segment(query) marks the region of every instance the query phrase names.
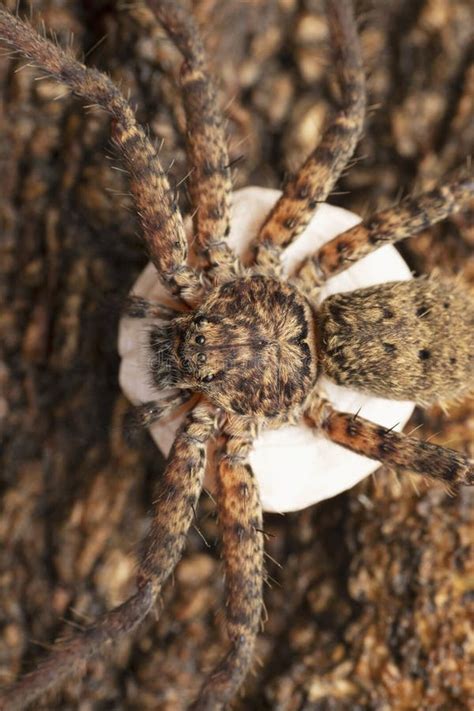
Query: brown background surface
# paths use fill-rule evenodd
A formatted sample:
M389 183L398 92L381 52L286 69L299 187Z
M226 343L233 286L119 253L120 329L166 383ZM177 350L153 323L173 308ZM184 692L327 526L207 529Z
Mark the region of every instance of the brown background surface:
M84 110L52 81L34 82L35 73L4 56L0 57L0 427L2 435L0 537L0 682L6 682L41 656L45 645L122 600L133 587L134 551L147 525L147 513L163 463L145 432L126 438L122 424L128 405L117 389L116 311L110 306L127 292L145 261L126 193L126 182L108 145L108 117ZM257 661L236 709L321 710L467 709L474 707L474 638L473 492L465 489L453 498L441 487L382 471L350 492L298 514L267 517L270 584L265 593L268 619L258 642ZM414 190L427 188L466 160L474 146L474 12L471 0L376 0L358 3L363 49L369 80L371 110L356 161L331 200L365 215ZM194 6L220 79L233 159L242 156L235 169L235 185L277 186L316 143L323 120L334 109L337 93L325 39L326 28L320 2L289 0L196 0ZM164 593L159 621L149 619L134 638L116 645L107 659L89 663L84 681L73 681L38 709L185 709L206 670L224 649L222 586L214 504L204 495L196 523L208 543L193 529L183 560ZM105 0L35 1L35 23L40 15L64 46L71 38L75 53L108 73L128 92L156 141L164 140L161 156L176 183L186 174L182 110L173 79L180 65L177 54L147 13ZM401 246L410 266L420 274L439 268L474 282L474 226L471 211L431 230ZM414 417L419 435L463 450L473 446L474 410L472 401L452 407L448 416L436 408Z

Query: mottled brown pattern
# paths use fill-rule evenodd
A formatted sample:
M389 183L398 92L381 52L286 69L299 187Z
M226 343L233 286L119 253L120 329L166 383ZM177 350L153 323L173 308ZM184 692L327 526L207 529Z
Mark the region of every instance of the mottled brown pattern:
M232 648L207 679L201 692L199 700L192 708L198 711L220 708L231 700L245 677L252 662L256 637L259 629L262 609L263 565L263 524L257 484L247 460L247 454L251 447L252 437L241 428L237 420L231 428L235 433L227 441L218 466L217 503L219 510L219 525L221 532L226 585L226 625Z
M135 299L128 301L128 314L137 317L155 316L166 321L152 330L150 341L152 356L151 375L158 386L175 385L182 391L160 403L145 403L135 415L145 425L184 402L195 390L196 402L176 440L155 501L153 522L144 542L139 565L138 592L66 642L56 645L37 670L3 692L1 708L22 707L81 669L86 659L113 645L144 618L181 555L187 531L191 525L204 474L207 441L215 430L228 440L220 468L219 505L222 523L228 599L228 628L232 649L204 684L196 708L220 707L237 692L250 663L261 610L262 538L258 493L246 460L249 445L248 432L254 437L260 426L273 426L305 416L336 442L397 468L430 475L444 483L472 483L473 462L459 452L410 439L343 413L332 412L318 400L315 381L319 366L339 381L349 373L351 384L378 394L400 346L387 336L412 345L394 371L392 394L440 401L469 390L472 383L472 298L454 281L447 287L436 278L331 297L322 306L318 317L317 300L303 296L318 292L301 281L292 286L278 279L277 246L287 244L304 227L318 199L325 198L351 154L361 130L365 101L364 80L357 36L350 3L327 0L326 4L341 86L340 111L295 179L289 182L281 205L298 208L286 215L281 238L276 231L260 254L259 265L246 272L235 259L235 269L245 275L228 281L228 269L216 270L217 285L208 278L209 270L193 271L186 263L186 246L180 213L152 146L118 90L107 77L76 62L4 11L0 11L0 33L6 43L81 96L107 109L112 116L112 133L128 170L132 195L149 251L170 291L186 300L194 309L180 313ZM206 137L222 158L223 147L219 119L212 130L216 116L206 102L216 93L201 72L203 58L191 23L177 10L181 33L170 19L174 8L165 2L163 22L184 55L191 52L183 83L188 114L192 105L209 107L209 125L195 124L196 133ZM449 188L435 193L436 209L423 212L424 227L456 211ZM228 205L228 182L205 180L200 204ZM406 208L390 214L387 235L418 228L419 213L407 227ZM329 699L350 699L356 695L354 683L338 684L338 674L328 681ZM24 349L33 362L43 341L36 326L26 335ZM206 164L202 154L208 147L198 139L189 151L197 168ZM247 381L238 380L235 365L241 359L249 369ZM305 697L311 703L323 696L316 682ZM80 564L90 572L96 556L88 551ZM350 327L351 341L330 342ZM446 388L447 357L451 367L451 389ZM473 190L471 180L461 190L460 199ZM199 76L202 95L192 98ZM452 323L442 314L453 307ZM210 220L227 219L215 211ZM466 440L456 440L460 449L467 448ZM384 320L397 322L398 329L386 325ZM317 680L325 675L317 664ZM303 583L293 580L297 592ZM337 663L337 648L330 663ZM306 400L312 405L302 414ZM55 217L48 215L50 229Z
M448 217L468 208L472 201L474 176L468 175L431 190L417 197L410 197L394 207L385 209L359 224L335 237L318 250L315 256L305 261L300 269L299 275L303 280L308 269L308 282L322 281L342 271L353 263L385 244L391 244L407 238Z
M192 200L194 233L196 240L195 249L204 254L211 265L223 268L225 263L230 267L235 260L232 251L227 248L225 241L230 229L230 211L231 177L229 159L222 117L218 104L218 97L213 83L209 77L208 63L203 45L193 18L186 10L171 0L150 0L149 4L184 57L180 78L184 108L186 115L186 141L189 163L192 167L192 173L187 183Z
M213 409L205 405L197 405L188 416L176 439L154 503L153 520L143 544L143 551L138 569L138 588L151 583L156 597L164 582L173 570L181 555L194 515L201 490L206 464L206 445L215 429L214 414Z
M0 25L2 39L8 46L21 48L22 55L34 62L42 70L67 86L79 97L106 110L112 116L112 137L130 178L130 188L140 222L148 254L158 270L164 283L173 293L190 299L199 288L197 278L189 267L185 266L187 254L187 245L183 223L176 201L155 150L144 131L137 123L131 108L115 85L103 74L93 69L88 69L52 43L42 38L29 26L15 18L4 10L0 8Z
M331 296L323 302L319 315L321 365L323 372L338 383L383 397L404 400L413 400L422 405L449 401L466 395L474 390L474 298L468 291L452 281L443 282L433 278L421 278L406 282L396 282Z
M306 160L295 177L287 181L283 189L283 194L269 214L259 232L257 246L257 263L266 264L277 247L283 248L289 245L307 225L318 204L326 200L339 176L351 157L362 133L366 102L364 77L357 34L350 0L342 0L338 2L327 2L327 15L332 49L341 87L341 110L329 124L316 148Z
M156 387L177 387L201 391L215 404L226 412L272 420L275 425L281 417L285 421L288 413L301 408L315 384L317 373L316 346L314 316L309 304L294 287L261 275L253 275L229 282L215 289L195 312L175 319L164 326L155 326L150 335L151 357L151 370Z
M357 453L381 462L402 473L412 471L443 482L450 486L455 485L474 485L474 464L472 459L454 450L408 436L380 426L364 419L358 415L337 412L327 403L318 402L315 407L309 409L307 415L309 420L334 442Z

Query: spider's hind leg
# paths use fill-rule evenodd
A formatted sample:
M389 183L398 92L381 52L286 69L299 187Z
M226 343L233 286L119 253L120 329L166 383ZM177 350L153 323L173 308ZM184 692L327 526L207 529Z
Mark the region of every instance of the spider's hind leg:
M220 709L232 699L245 677L252 661L255 639L259 629L262 608L263 558L262 512L256 481L247 460L250 443L239 435L229 439L219 465L217 499L220 526L222 534L226 584L226 613L227 629L231 644L230 651L207 678L192 711L207 711L211 709Z
M467 209L474 198L474 177L468 174L458 177L416 197L407 198L399 204L381 211L333 238L319 249L314 256L307 258L302 264L298 273L298 278L304 285L319 284L346 269L359 260L384 245L393 244L418 233L462 210Z
M328 403L316 403L306 415L308 421L332 441L352 451L385 464L400 472L414 472L445 483L449 486L462 484L467 485L474 485L474 460L457 451L417 439L376 424L352 414L335 411Z

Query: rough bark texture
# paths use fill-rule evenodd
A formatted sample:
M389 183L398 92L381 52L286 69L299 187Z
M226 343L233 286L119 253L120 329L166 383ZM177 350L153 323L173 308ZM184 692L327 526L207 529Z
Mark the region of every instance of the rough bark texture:
M32 666L43 646L123 599L133 584L134 552L144 530L162 460L144 432L130 441L122 432L127 403L118 391L115 301L127 292L145 261L127 199L126 175L111 169L107 116L84 110L70 96L54 101L64 91L49 80L34 82L35 72L2 55L0 59L0 404L2 501L0 515L0 682ZM298 514L266 518L269 552L283 567L267 564L276 581L265 591L268 620L257 644L258 659L236 709L327 710L469 709L474 705L473 632L473 491L463 490L455 496L417 479L400 481L384 470L343 496ZM473 153L473 9L471 0L365 0L358 5L372 111L357 155L362 158L340 183L333 201L363 213L382 208L415 188L426 189ZM319 0L264 0L248 3L229 0L196 0L195 8L219 76L231 134L231 160L243 155L235 171L235 183L274 186L310 152L328 113L335 110L337 96L324 43L326 25ZM165 590L160 620L149 619L133 639L118 644L108 659L88 663L87 674L37 709L183 709L226 645L222 614L223 586L213 502L203 497L197 522L209 545L194 530L173 582ZM172 76L180 65L175 50L144 12L123 10L114 2L40 0L33 7L64 44L73 31L73 48L127 89L156 141L164 140L161 156L176 183L185 175L182 109ZM470 212L438 226L401 247L411 266L421 274L437 268L474 282L474 226ZM448 416L437 409L415 415L419 435L463 450L473 446L474 403L453 407ZM321 17L307 15L311 6Z

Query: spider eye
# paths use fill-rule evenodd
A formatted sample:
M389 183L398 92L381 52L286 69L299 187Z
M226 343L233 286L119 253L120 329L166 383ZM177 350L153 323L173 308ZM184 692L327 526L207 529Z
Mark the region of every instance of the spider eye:
M206 383L210 382L214 379L214 375L212 374L208 374L201 379L201 381Z
M200 345L204 344L205 342L205 338L203 335L199 335L195 337L195 342Z
M200 363L204 363L206 360L206 355L203 353L198 353L197 357L197 361Z

